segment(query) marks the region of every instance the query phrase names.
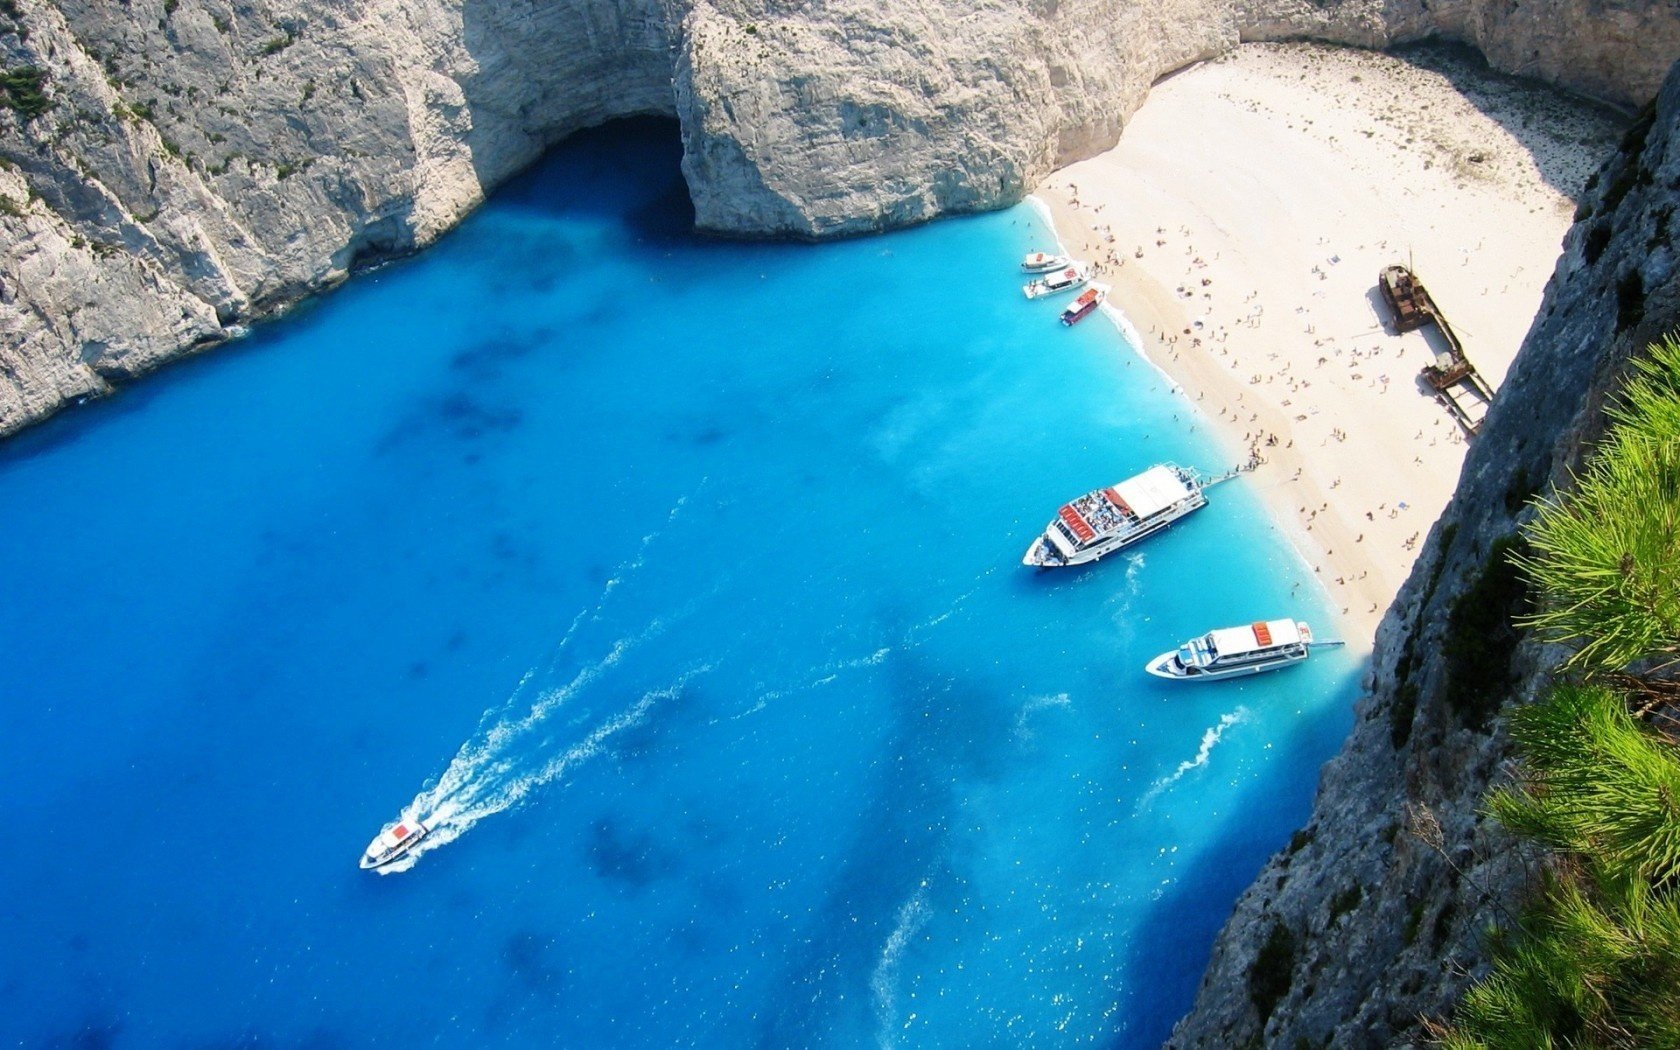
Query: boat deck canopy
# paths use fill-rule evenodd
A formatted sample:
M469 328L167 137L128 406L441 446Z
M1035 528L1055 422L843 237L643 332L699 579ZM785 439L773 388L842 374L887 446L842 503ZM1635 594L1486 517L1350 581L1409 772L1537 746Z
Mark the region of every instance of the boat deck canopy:
M1096 532L1083 516L1071 505L1064 505L1058 512L1060 518L1073 533L1080 543L1087 543L1095 537Z
M1295 621L1287 619L1257 622L1241 627L1217 629L1210 632L1209 639L1221 657L1234 656L1269 648L1291 646L1301 643L1302 639Z
M1189 497L1192 493L1192 488L1170 468L1165 466L1156 466L1134 477L1119 483L1110 490L1118 500L1140 519L1147 518Z

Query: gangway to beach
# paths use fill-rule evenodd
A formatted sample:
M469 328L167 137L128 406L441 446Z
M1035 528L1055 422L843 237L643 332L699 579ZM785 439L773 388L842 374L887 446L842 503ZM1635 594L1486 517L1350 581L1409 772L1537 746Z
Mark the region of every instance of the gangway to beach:
M1391 265L1381 270L1378 286L1394 314L1396 332L1401 333L1431 327L1425 334L1434 352L1435 361L1421 370L1421 377L1435 393L1436 400L1444 406L1469 436L1477 433L1491 404L1494 391L1470 362L1457 335L1420 281L1405 266Z

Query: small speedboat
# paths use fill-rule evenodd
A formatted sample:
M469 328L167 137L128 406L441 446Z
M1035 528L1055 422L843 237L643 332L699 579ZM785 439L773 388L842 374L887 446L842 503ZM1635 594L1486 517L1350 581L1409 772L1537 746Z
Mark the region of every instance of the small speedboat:
M1097 310L1105 299L1110 289L1106 284L1094 283L1079 295L1062 313L1060 319L1063 325L1071 326Z
M1070 261L1066 255L1035 251L1027 254L1022 260L1021 268L1024 272L1033 273L1045 273L1066 267Z
M1089 280L1086 264L1075 261L1064 268L1034 280L1023 286L1023 292L1028 300L1078 288Z
M1313 648L1341 646L1342 642L1315 642L1307 623L1290 619L1277 619L1236 627L1216 629L1150 661L1144 669L1150 674L1168 680L1208 680L1252 675L1305 662Z
M405 817L393 823L386 825L368 846L360 862L360 867L365 870L381 868L408 854L431 830L419 819Z

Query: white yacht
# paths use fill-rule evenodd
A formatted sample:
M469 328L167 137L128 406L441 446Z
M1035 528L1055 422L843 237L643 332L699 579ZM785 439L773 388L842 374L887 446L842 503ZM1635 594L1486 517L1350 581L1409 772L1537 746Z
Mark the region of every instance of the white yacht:
M1022 260L1021 268L1024 272L1035 273L1045 273L1066 267L1070 260L1066 255L1035 251L1027 254Z
M1250 675L1289 666L1305 661L1313 647L1340 646L1342 642L1314 642L1309 626L1304 622L1287 619L1277 619L1236 627L1216 629L1152 660L1145 668L1150 675L1171 680L1207 680Z
M386 825L368 846L360 862L361 869L375 869L388 865L405 855L429 833L430 829L420 819L404 816L394 823Z
M1023 292L1029 300L1081 287L1089 280L1087 264L1074 260L1066 267L1034 280L1023 286Z
M1203 489L1223 480L1224 476L1206 484L1194 471L1168 464L1158 465L1117 484L1090 492L1062 506L1041 536L1033 542L1023 558L1023 565L1047 568L1082 564L1096 560L1161 530L1207 503Z

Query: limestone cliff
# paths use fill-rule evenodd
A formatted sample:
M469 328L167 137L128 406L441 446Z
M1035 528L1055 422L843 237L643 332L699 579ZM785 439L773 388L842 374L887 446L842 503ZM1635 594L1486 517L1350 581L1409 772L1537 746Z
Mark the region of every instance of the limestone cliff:
M0 67L45 70L49 109L29 121L16 103L0 119L0 433L47 414L60 402L132 377L187 347L225 339L228 327L338 282L358 263L414 249L453 225L494 185L571 131L621 115L673 112L666 13L656 0L550 3L537 0L399 0L335 3L199 0L8 0L0 11Z
M1305 35L1377 45L1437 34L1476 43L1501 65L1624 102L1648 96L1655 66L1680 48L1680 12L1673 5L1554 0L1532 9L1478 0L1198 0L832 0L799 6L778 0L0 0L0 435L47 415L68 400L102 391L342 279L358 265L425 245L472 208L490 188L570 131L615 117L654 113L680 120L687 175L701 228L734 235L819 237L863 232L1016 201L1056 166L1111 146L1154 78L1251 36Z
M1680 65L1591 185L1533 327L1465 463L1459 487L1382 626L1355 729L1340 755L1325 768L1311 822L1272 860L1240 901L1216 945L1194 1009L1177 1027L1170 1045L1181 1047L1392 1045L1421 1037L1420 1016L1442 1016L1485 961L1481 934L1524 885L1532 859L1523 847L1478 814L1479 802L1509 753L1499 707L1529 700L1559 656L1512 630L1509 619L1524 598L1520 580L1504 566L1503 553L1532 494L1565 484L1603 423L1602 408L1635 351L1680 323L1680 280L1673 222L1680 200Z
M1497 70L1544 81L1577 92L1633 108L1653 97L1680 49L1680 19L1671 5L1640 0L1432 0L1237 0L1239 28L1245 41L1304 39L1377 49L1433 38L1442 38L1474 46Z

